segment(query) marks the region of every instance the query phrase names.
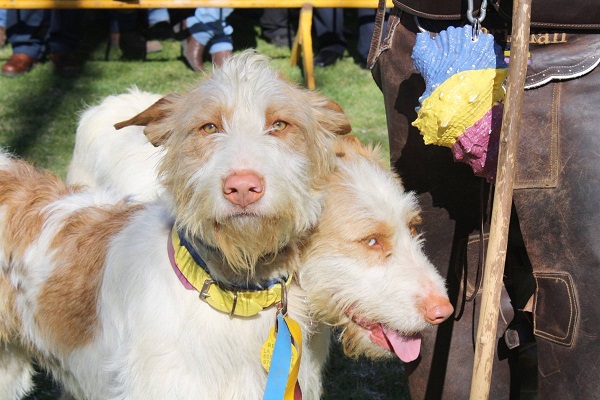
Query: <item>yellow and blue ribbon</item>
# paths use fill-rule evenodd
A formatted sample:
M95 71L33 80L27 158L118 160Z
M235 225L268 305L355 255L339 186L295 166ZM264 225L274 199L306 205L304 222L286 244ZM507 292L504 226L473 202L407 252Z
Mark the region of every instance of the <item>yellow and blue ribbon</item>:
M278 313L277 318L277 334L271 362L268 374L266 387L263 400L294 400L297 392L296 388L301 357L302 343L301 329L299 324L288 316L284 316ZM292 350L292 345L297 349L298 358L294 359Z

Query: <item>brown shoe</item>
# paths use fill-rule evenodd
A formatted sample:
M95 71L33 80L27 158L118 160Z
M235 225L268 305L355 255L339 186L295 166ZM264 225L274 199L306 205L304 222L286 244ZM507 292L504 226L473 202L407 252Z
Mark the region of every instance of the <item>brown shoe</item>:
M229 50L225 50L225 51L218 52L211 55L213 64L218 67L221 67L226 59L230 57L233 53Z
M204 70L203 65L203 54L205 46L195 40L192 36L188 36L187 38L182 41L182 54L185 59L187 63L193 70L198 72Z
M54 69L55 73L63 77L70 77L77 76L81 71L81 65L74 54L68 53L51 53L50 56L50 60L54 65Z
M38 61L38 60L23 53L13 53L2 67L1 74L7 76L13 77L28 72L32 67L34 63Z

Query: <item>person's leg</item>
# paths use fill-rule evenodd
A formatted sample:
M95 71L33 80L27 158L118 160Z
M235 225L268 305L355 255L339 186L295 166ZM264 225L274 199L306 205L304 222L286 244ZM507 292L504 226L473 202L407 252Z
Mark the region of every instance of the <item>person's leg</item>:
M209 48L209 52L211 55L212 61L215 66L219 67L223 64L226 59L232 55L233 47L232 43L231 36L225 35L221 35L215 37L210 43Z
M7 16L7 9L0 9L0 48L4 47L6 42L6 36Z
M34 63L42 59L46 51L45 42L45 38L49 20L49 10L25 10L9 9L7 12L7 40L12 46L13 53L2 67L2 75L9 76L16 76L29 71Z
M148 25L151 27L159 23L164 22L168 23L170 22L170 18L168 10L165 8L159 8L155 9L149 9L148 12Z
M259 21L262 29L262 36L269 42L279 47L291 46L294 36L290 22L289 15L289 8L265 8L263 11Z
M13 53L22 53L38 60L42 58L46 49L44 40L49 21L49 10L24 10L10 9L7 13L7 28L8 42L12 45Z
M149 9L147 14L148 26L148 40L168 40L174 38L174 34L173 29L171 25L169 11L165 8L159 8L155 9Z
M181 32L184 32L188 35L181 41L182 53L184 59L190 68L195 71L201 71L204 69L203 64L203 55L206 45L211 38L207 33L206 38L198 32L195 38L189 29L192 26L200 26L201 23L198 19L195 14L184 19L181 24ZM200 42L201 40L204 44Z
M121 50L123 58L133 60L144 60L147 54L146 39L142 33L140 32L141 16L146 16L144 11L136 10L119 10L113 12L112 16L116 19L119 33L119 46Z
M518 148L524 150L518 154L518 167L514 199L520 218L524 239L533 267L537 287L533 310L539 361L539 399L600 399L600 388L596 379L600 376L600 365L596 359L600 345L600 308L598 304L598 293L600 286L600 208L600 165L597 161L600 150L598 131L600 116L595 108L589 106L600 101L600 66L585 75L574 79L551 82L538 88L525 91ZM557 65L565 65L565 55L578 57L580 49L599 49L600 35L568 35L564 46L577 45L577 51L558 54L559 46L549 59L558 61ZM537 54L530 46L534 61Z
M342 58L346 47L346 41L343 34L344 24L344 12L343 8L315 8L313 14L313 24L315 31L318 48L318 52L314 60L314 66L324 67L334 64L337 60Z
M50 16L50 26L47 38L47 44L49 51L51 60L55 68L55 72L62 76L68 77L77 75L81 69L81 64L77 57L77 52L82 33L81 25L82 17L82 11L74 9L66 9L62 10L52 10Z
M212 24L220 24L219 29L212 30L213 36L208 45L212 61L215 66L221 66L226 59L232 55L233 47L233 40L232 38L233 28L224 21L230 15L233 10L229 9L224 12L222 10L219 17L219 21L216 21Z
M81 39L82 31L81 27L82 15L81 10L71 9L66 9L62 10L51 10L50 28L47 41L50 53L73 54L77 51Z
M228 8L197 8L193 16L187 18L184 22L184 27L191 35L182 41L182 50L184 57L191 68L196 71L203 71L203 54L205 49L212 40L216 46L213 51L212 47L213 43L210 43L210 52L213 59L221 63L224 58L228 57L233 49L231 35L233 32L233 28L227 24L226 19L234 9Z
M375 21L376 9L366 8L361 8L357 10L358 39L357 44L357 51L360 59L359 62L362 68L366 68L367 60L371 43Z
M74 9L66 9L62 10L51 10L50 27L47 41L50 54L50 58L55 67L55 72L63 76L73 76L79 73L81 69L81 64L77 58L76 54L81 39L82 31L82 11Z

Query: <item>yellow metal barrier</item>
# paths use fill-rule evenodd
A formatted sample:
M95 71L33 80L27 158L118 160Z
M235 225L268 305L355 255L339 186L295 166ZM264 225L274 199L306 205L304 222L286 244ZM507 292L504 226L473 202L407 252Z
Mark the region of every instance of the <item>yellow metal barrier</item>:
M33 9L121 9L144 8L183 8L212 7L221 8L225 7L240 8L301 8L298 31L294 42L290 61L292 65L297 65L302 55L302 60L305 83L309 89L314 89L315 85L313 61L312 40L311 36L313 7L371 8L377 8L378 0L250 0L0 0L0 8ZM390 9L393 5L391 0L387 0L387 5Z
M40 9L47 8L68 8L108 9L131 8L186 8L207 7L260 8L299 8L306 4L316 7L370 8L376 8L379 0L278 0L156 0L40 0L0 0L0 8ZM388 6L392 7L392 1L388 0Z

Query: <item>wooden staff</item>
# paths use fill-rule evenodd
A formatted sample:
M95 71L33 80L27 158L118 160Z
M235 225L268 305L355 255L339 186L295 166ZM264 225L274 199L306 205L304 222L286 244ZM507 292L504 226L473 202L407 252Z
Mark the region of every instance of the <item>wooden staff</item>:
M531 9L531 0L515 0L513 6L512 29L509 66L507 80L507 87L501 131L496 182L487 257L484 274L482 300L478 324L470 398L472 400L483 400L488 399L490 389L501 293L508 238L508 231L511 211L516 152L527 64Z

